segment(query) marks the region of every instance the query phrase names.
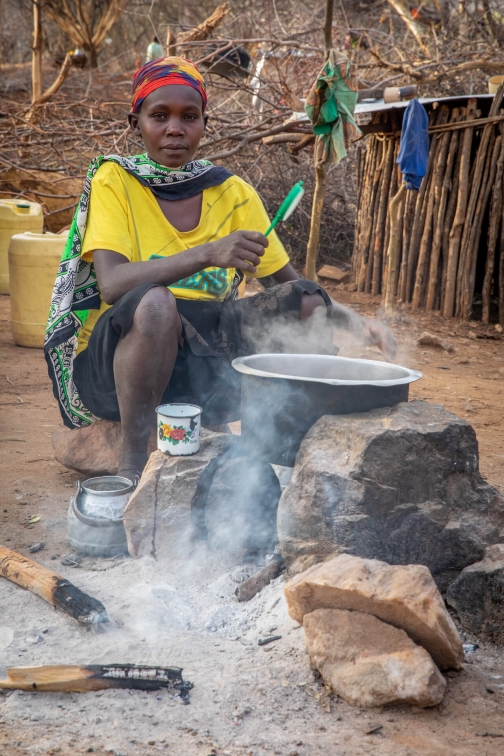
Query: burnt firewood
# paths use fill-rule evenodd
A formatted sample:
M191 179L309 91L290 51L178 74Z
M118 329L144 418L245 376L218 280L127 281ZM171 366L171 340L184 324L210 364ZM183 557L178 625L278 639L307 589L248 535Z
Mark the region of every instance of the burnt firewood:
M285 567L284 561L281 556L275 555L272 561L237 587L235 594L240 602L250 600L267 585L274 579L278 577Z
M182 669L177 667L162 667L127 664L112 664L110 665L89 665L85 666L69 665L44 665L33 667L21 667L7 669L8 678L0 681L0 689L17 689L29 691L82 692L114 688L122 688L142 690L154 690L165 689L173 693L177 693L185 703L189 702L189 692L194 684L182 679Z
M100 601L86 594L67 580L57 574L16 552L4 547L0 547L0 575L25 588L72 617L82 624L91 625L110 621L105 608Z

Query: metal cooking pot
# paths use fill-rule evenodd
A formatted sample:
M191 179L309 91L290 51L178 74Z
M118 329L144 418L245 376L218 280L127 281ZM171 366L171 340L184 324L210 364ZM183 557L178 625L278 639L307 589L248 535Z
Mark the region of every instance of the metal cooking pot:
M241 436L243 442L250 452L271 463L293 467L302 438L321 416L363 412L408 401L409 384L421 378L420 372L389 363L327 355L295 354L258 354L235 359L231 365L242 375Z
M122 517L124 509L136 485L128 479L117 476L104 476L86 480L82 485L78 482L76 496L70 499L67 522L68 539L73 547L81 553L92 556L108 557L127 552L127 540Z

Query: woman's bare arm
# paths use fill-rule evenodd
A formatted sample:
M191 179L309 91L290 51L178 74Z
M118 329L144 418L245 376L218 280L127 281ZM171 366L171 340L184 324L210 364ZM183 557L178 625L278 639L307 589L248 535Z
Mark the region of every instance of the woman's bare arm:
M269 241L260 232L238 231L221 239L189 249L168 257L140 262L129 262L126 257L119 253L104 249L94 250L93 257L99 289L102 297L107 304L112 304L131 289L143 283L157 283L167 286L202 270L208 267L237 268L246 272L255 273Z

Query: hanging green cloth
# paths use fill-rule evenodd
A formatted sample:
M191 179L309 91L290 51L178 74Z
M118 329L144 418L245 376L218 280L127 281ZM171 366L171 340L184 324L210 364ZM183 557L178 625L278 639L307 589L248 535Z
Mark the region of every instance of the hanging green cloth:
M314 133L320 146L317 156L317 163L338 164L346 155L350 141L359 137L361 133L355 122L353 115L357 101L357 87L354 66L345 55L331 48L328 58L319 74L315 83L308 95L305 107L306 112L313 126Z

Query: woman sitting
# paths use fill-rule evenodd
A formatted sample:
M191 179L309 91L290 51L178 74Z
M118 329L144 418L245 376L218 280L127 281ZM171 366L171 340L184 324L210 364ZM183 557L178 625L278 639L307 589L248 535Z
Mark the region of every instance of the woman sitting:
M272 318L292 322L310 318L318 310L326 324L335 311L349 326L390 352L395 346L388 330L375 321L368 321L332 302L323 289L313 282L300 280L276 234L263 236L270 222L259 196L250 185L227 170L204 160L193 160L205 129L207 96L202 76L192 62L171 56L145 64L134 77L130 128L145 144L146 154L127 158L111 155L93 160L54 287L45 347L46 357L64 422L70 427L79 427L99 418L122 422L122 452L118 474L133 479L146 464L148 440L154 426L156 405L166 402L190 402L202 406L204 425L218 426L239 418L240 389L239 376L231 367L232 358L255 351ZM278 285L258 295L239 300L236 292L244 273L250 277L273 276ZM328 351L332 343L332 328L325 328Z

